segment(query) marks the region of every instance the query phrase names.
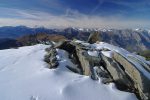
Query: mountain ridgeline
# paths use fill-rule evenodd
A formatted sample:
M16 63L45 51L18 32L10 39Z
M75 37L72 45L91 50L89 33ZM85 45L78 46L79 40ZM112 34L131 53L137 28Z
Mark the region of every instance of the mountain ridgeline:
M101 40L100 41L106 42L123 48L128 50L132 52L142 52L146 50L150 50L150 33L148 30L136 29L137 30L129 29L87 29L75 28L57 29L36 28L31 28L23 26L12 27L6 26L8 27L0 27L0 49L4 49L6 48L13 47L21 43L22 43L21 47L23 45L28 45L33 43L34 42L33 44L37 43L39 43L39 41L56 41L68 39L77 39L87 41L90 35L97 38ZM13 45L11 47L10 41L13 41ZM8 47L3 48L4 46L2 45L8 45ZM99 33L95 35L97 36L94 36L94 33ZM28 43L29 41L32 43ZM95 43L97 40L96 38Z

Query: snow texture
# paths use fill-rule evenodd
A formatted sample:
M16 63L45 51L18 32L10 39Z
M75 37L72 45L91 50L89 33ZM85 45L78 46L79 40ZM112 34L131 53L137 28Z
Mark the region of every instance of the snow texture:
M99 57L97 56L99 55L97 51L88 51L88 54L91 56Z
M136 100L136 98L134 94L117 90L114 84L113 83L106 85L101 83L101 81L93 81L90 77L76 74L70 71L66 68L66 65L73 66L74 66L69 59L66 52L62 50L57 50L58 54L57 58L59 59L59 64L58 68L54 69L49 69L47 68L48 64L43 61L44 57L45 53L46 55L45 48L49 46L47 46L40 44L39 45L22 47L18 49L16 49L0 50L0 100Z

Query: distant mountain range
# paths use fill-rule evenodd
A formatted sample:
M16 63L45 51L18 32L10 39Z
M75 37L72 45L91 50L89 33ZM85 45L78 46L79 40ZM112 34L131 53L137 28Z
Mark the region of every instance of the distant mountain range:
M17 41L15 39L3 38L4 39L0 39L0 50L3 49L7 49L13 47L17 47L18 45L17 46Z
M62 38L62 36L66 37L68 39L74 39L84 40L88 40L89 35L96 32L100 33L99 37L100 37L102 41L118 46L119 46L133 52L137 52L146 50L150 50L150 32L149 30L137 29L96 29L78 28L71 28L73 27L62 29L49 29L41 27L37 28L31 28L24 26L18 26L14 27L10 26L6 26L4 27L0 27L0 49L1 49L5 46L2 46L8 44L8 47L12 47L9 44L11 40L11 43L13 43L13 46L18 45L14 42L19 39L17 38L22 38L24 41L23 37L32 37L32 39L34 38L35 34L42 33L52 35L54 36L55 33L55 39L57 35ZM53 38L49 38L50 41ZM6 45L5 49L7 47ZM50 37L52 36L47 36ZM28 42L28 39L27 40Z
M14 39L22 36L25 35L33 34L43 32L48 33L52 33L53 31L54 30L43 28L44 27L36 28L31 28L24 26L18 26L14 27L10 26L3 26L5 27L0 27L0 38L13 38Z

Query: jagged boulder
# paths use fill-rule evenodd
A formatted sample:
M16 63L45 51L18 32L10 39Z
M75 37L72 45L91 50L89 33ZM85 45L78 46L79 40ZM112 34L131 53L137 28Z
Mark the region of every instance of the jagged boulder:
M79 69L80 67L80 71L77 71L68 66L65 66L69 69L80 74L91 76L92 79L96 80L100 78L101 78L103 83L106 83L115 82L115 83L118 88L118 89L130 92L133 92L138 95L140 99L145 100L149 100L150 98L150 81L149 77L142 72L138 69L138 65L134 64L134 63L127 59L122 55L114 51L113 52L112 57L108 57L101 52L106 52L111 51L107 48L104 48L100 49L101 50L91 48L88 43L84 43L69 41L65 41L58 44L60 45L54 46L60 49L66 50L69 53L71 61L77 65ZM137 63L145 69L149 74L150 72L150 67L149 65L138 61L138 60L131 57L129 58L133 60L131 61L139 62ZM89 51L95 51L97 52L97 56L90 55L88 52ZM90 41L92 41L91 43L95 42L91 39Z
M132 81L132 84L133 82L135 88L137 89L139 93L141 98L145 100L146 100L150 99L150 80L148 75L146 74L150 72L149 70L144 68L144 66L139 63L138 62L138 66L135 62L130 61L124 57L120 54L118 53L114 53L113 58L114 59L121 65L122 65L123 68L125 73L129 76Z
M125 70L114 60L115 59L109 58L105 56L101 53L101 56L105 67L108 71L113 79L116 83L118 88L122 90L126 90L130 88L132 88L133 85L131 80L128 78L126 72L125 74Z
M91 67L89 60L87 60L85 54L86 54L85 50L83 50L79 48L77 48L76 51L76 53L78 57L80 64L81 64L82 72L84 75L91 75L90 67Z
M49 65L50 70L52 68L57 68L57 67L59 64L56 56L57 54L56 48L50 47L52 48L48 48L46 49L47 53L44 58L44 61L48 63Z
M95 43L98 41L101 41L100 37L100 33L98 32L94 32L96 33L91 33L88 39L88 43L92 43L90 44Z
M71 54L71 52L72 54L75 49L75 46L71 44L71 41L62 41L58 43L55 45L55 48L57 48L65 50Z

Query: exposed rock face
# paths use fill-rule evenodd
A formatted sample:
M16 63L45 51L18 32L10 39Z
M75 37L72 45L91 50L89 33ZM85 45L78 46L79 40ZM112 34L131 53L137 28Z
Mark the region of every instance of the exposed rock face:
M146 50L149 50L150 48L150 33L148 31L144 30L138 30L126 29L120 30L114 29L110 29L112 30L98 31L99 34L100 32L100 35L98 37L102 38L101 39L101 41L109 43L114 45L119 46L130 51L135 52L135 51L138 52ZM96 36L97 37L97 35L94 35L93 33L93 40Z
M56 56L57 54L57 52L55 48L51 47L52 48L48 48L46 49L47 53L44 58L44 61L48 63L49 65L50 70L52 68L57 68L57 67L59 64Z
M88 39L88 42L92 44L93 43L97 43L95 42L100 41L100 33L98 32L97 32L90 34L90 35Z
M57 45L56 48L62 49L68 51L66 52L70 52L68 53L77 59L76 60L75 63L76 61L77 65L78 63L81 70L81 73L85 75L92 75L93 71L92 71L93 69L91 68L99 64L100 60L99 58L89 56L87 52L88 48L84 47L84 45L80 44L70 41L64 41L66 42L62 42Z
M113 79L114 81L115 79L116 84L119 84L117 85L119 89L124 90L126 90L128 86L129 89L129 87L132 88L132 84L133 85L131 80L127 79L129 78L127 77L124 69L122 69L121 65L118 64L114 59L110 58L107 57L102 54L101 55L101 56L104 62L106 68L109 72Z
M109 51L109 49L108 48L96 49L91 48L88 43L84 43L84 46L82 43L71 41L60 42L57 46L54 47L65 50L69 53L73 63L75 63L80 69L79 73L85 75L91 76L92 79L96 80L100 78L101 78L103 83L115 82L118 88L118 89L131 92L134 92L140 99L145 100L149 100L150 98L150 81L149 76L145 75L139 68L136 64L132 62L128 59L122 55L114 51L112 56L111 58L106 56L101 52L105 51ZM142 67L144 71L146 70L149 74L150 72L150 67L148 64L144 63L141 62L131 57L129 58L133 60L131 61L135 61ZM87 52L92 51L97 52L97 55L95 56L91 55ZM72 69L67 66L67 68ZM78 71L73 71L76 72Z
M83 50L79 48L77 48L76 51L77 55L82 67L83 73L85 75L91 75L90 67L91 65L90 66L90 61L86 59L86 55L85 57L86 53L85 50Z
M114 53L114 54L113 58L120 64L121 64L125 71L126 73L127 71L126 75L127 74L133 82L134 87L137 89L138 89L139 92L141 97L143 97L143 99L147 99L150 98L150 93L149 95L150 91L150 87L149 85L150 83L150 79L144 74L146 73L142 73L141 70L140 70L137 68L138 66L139 68L140 66L136 65L135 64L135 63L128 61L129 60L119 54L118 53ZM145 68L145 67L150 68L150 66L146 65L141 65L141 66L142 67ZM145 69L148 71L146 72L150 72L150 71L149 69Z

